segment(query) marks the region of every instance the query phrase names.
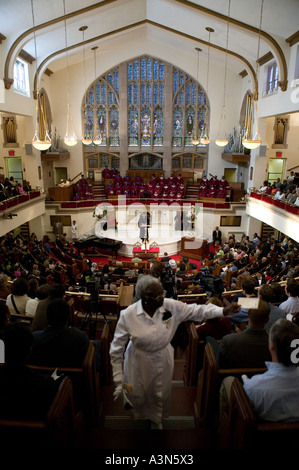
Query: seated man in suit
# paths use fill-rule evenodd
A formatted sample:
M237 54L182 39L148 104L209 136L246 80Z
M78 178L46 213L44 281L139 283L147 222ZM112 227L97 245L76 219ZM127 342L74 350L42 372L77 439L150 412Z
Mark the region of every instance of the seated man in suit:
M66 325L70 316L70 309L68 303L62 299L54 299L47 305L47 312L48 326L43 330L33 332L34 339L34 343L31 360L32 364L44 366L77 367L81 367L85 355L89 345L89 339L85 332L74 327L67 327Z
M270 308L266 302L259 300L259 305L257 309L249 309L248 312L249 319L248 326L244 331L237 333L232 333L223 337L219 346L218 363L220 368L230 369L231 368L264 368L265 362L271 360L271 356L268 347L269 336L265 328L265 326L269 320Z

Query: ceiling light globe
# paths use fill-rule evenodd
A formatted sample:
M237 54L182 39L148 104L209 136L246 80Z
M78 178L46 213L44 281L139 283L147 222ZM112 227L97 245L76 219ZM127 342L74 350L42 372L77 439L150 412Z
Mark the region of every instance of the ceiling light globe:
M216 145L220 147L223 147L227 145L228 144L228 140L226 139L218 139L216 140L215 141Z

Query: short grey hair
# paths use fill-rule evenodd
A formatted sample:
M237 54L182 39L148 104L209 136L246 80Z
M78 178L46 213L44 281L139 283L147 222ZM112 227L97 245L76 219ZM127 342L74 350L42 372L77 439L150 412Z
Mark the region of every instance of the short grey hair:
M159 279L151 275L140 275L138 278L135 289L135 296L139 299L141 299L149 286L154 284L162 288L162 285Z

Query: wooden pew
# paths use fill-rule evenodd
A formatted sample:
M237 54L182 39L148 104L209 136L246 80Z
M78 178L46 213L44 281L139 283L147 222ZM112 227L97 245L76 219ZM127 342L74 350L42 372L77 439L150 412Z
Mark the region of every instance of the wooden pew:
M113 338L113 333L111 327L109 323L105 323L102 333L101 339L102 343L104 369L103 378L103 385L108 386L113 385L112 367L111 366L109 351L110 351L110 345Z
M196 426L200 428L202 427L213 428L218 419L219 403L219 392L222 381L225 377L230 375L238 377L245 373L249 377L256 374L265 372L268 369L264 368L224 369L219 369L215 353L211 344L207 343L205 346L203 362L203 366L198 375L198 380L196 398L194 405L195 419Z
M80 414L75 415L73 397L73 390L71 381L69 377L65 377L60 385L56 395L44 420L20 420L0 419L0 433L2 446L5 446L5 441L9 447L12 442L19 442L19 446L26 444L32 445L32 443L41 447L52 448L60 447L65 448L76 446L78 436L77 432L79 424L81 421Z
M299 422L270 422L257 419L253 411L240 380L236 378L232 383L228 416L224 417L220 427L219 440L219 447L223 449L255 449L260 448L267 449L269 444L272 447L276 445L280 448L298 449L299 426Z
M98 423L101 400L101 394L99 374L96 370L95 355L95 351L94 344L90 341L89 346L81 367L76 368L64 367L49 366L29 365L29 367L42 373L47 373L51 375L57 367L57 375L64 374L72 379L75 401L75 407L82 411L90 424L97 425ZM76 400L76 396L80 397L77 404ZM81 391L81 386L82 388L82 394Z
M11 317L11 322L15 322L18 321L26 324L30 327L33 321L34 317L33 315L14 314L13 314L12 312Z
M200 362L201 353L203 357L204 346L205 342L199 340L196 328L195 323L191 322L189 329L189 343L186 349L186 359L184 373L184 382L186 386L196 386L196 383L199 371L202 366L202 362Z

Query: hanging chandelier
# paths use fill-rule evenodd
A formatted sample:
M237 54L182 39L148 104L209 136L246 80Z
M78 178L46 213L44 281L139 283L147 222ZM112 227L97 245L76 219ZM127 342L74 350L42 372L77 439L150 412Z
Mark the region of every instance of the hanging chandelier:
M93 140L92 138L93 145L100 145L102 142L102 137L98 128L97 124L97 119L94 119ZM96 72L96 50L99 48L96 46L92 48L92 49L94 53L94 61L95 77L95 81L97 77Z
M46 120L44 104L41 101L41 96L39 91L37 89L36 104L36 120L35 131L34 135L32 139L32 143L33 147L40 151L44 151L49 149L52 144L51 139L48 133L47 128L47 120ZM37 47L36 43L35 22L34 11L33 0L31 0L32 20L33 24L34 44L35 49L36 71L36 75L38 78L37 57Z
M219 126L218 136L215 142L217 146L222 147L226 146L228 144L228 140L225 136L225 138L219 138L221 127L222 121L226 119L226 107L225 103L226 99L226 91L227 69L228 47L229 30L230 12L230 0L229 0L228 11L227 32L226 39L226 43L225 64L224 84L223 93L223 102L222 109Z
M193 139L191 141L192 145L196 146L199 145L200 141L198 137L197 139L197 132L198 126L197 119L195 119L196 123L195 124L195 135ZM197 68L196 72L197 82L197 87L198 85L198 77L199 59L199 52L203 50L197 47L195 49L197 52Z
M83 120L83 132L82 143L87 146L92 144L92 136L90 127L91 127L90 123L86 114L86 104L87 100L86 89L86 65L85 60L84 33L88 27L87 26L83 26L79 28L79 31L82 31L83 41L82 40L83 48L83 57L84 71L85 93L84 105Z
M250 138L251 132L251 122L250 124L247 122L245 134L244 138L242 140L242 144L245 148L250 149L254 149L258 148L261 144L261 139L258 128L257 108L258 92L257 88L254 96L255 104L255 114L254 118L255 128L256 129L253 138ZM260 21L259 28L258 45L257 49L256 72L256 77L258 77L258 73L260 46L261 28L262 24L263 10L263 4L264 0L262 0L261 2ZM250 109L253 110L253 107Z
M207 120L206 119L204 125L200 139L200 143L204 145L208 145L210 143L210 139L209 137ZM214 33L214 29L210 27L206 27L207 32L208 30L209 36L208 56L207 69L207 90L206 92L208 98L209 94L208 96L209 81L209 76L210 56L210 35L213 31Z
M66 21L65 0L63 0L64 16L65 41L66 58L67 70L67 126L66 133L64 139L64 143L68 146L75 146L77 143L77 138L74 131L71 110L70 100L69 81L69 74L68 55L67 36Z

